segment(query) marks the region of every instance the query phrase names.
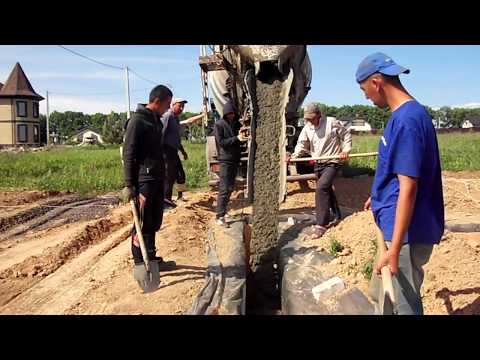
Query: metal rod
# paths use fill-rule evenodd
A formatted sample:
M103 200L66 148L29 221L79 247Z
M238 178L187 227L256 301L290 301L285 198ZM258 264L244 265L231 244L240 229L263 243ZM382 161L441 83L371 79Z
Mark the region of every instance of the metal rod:
M298 158L290 159L290 162L297 162L314 161L327 160L340 159L340 155L334 155L332 156L315 157L303 158ZM369 153L362 153L352 154L348 156L349 160L351 158L364 157L377 156L379 152L371 152Z
M129 69L127 66L124 68L125 74L125 87L127 111L127 120L130 119L130 97L129 78Z
M49 131L49 118L50 114L49 109L49 93L47 89L46 94L46 132L47 140L46 142L47 146L48 146L50 142L49 137L50 136Z

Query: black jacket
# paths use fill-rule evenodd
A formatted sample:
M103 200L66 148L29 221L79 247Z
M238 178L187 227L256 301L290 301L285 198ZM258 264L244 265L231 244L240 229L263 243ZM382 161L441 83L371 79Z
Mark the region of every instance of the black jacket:
M227 120L223 119L219 119L215 124L215 129L214 129L217 152L217 157L218 161L223 162L239 162L241 154L240 144L241 144L237 137L239 133L240 124L236 119L231 123Z
M138 104L137 110L128 122L123 147L124 175L125 185L138 187L139 182L158 181L164 181L165 168L162 149L162 124L159 117L157 116L143 104Z

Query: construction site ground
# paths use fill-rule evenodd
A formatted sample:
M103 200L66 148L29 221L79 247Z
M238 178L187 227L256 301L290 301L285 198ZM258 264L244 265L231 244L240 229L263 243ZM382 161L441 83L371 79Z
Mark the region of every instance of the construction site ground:
M168 260L175 260L179 267L174 271L162 273L160 289L144 295L133 279L129 236L132 218L128 205L119 204L114 194L87 199L68 193L33 191L2 191L0 195L0 314L181 314L187 311L204 283L206 262L204 241L215 215L216 191L188 192L188 202L181 202L177 208L166 212L161 230L157 234L157 254ZM435 247L430 261L425 269L426 275L422 293L426 314L480 314L480 233L457 233L446 231L441 243ZM340 243L343 248L325 270L328 274L341 276L347 287L355 286L367 293L368 281L365 274L374 252L375 229L371 213L362 211L363 204L369 194L372 178L340 178L335 181L336 191L345 219L321 238L315 240L306 236L302 241L307 245L330 251L332 240ZM462 172L458 173L443 173L446 223L480 223L480 172ZM286 202L282 204L280 213L288 216L295 213L314 214L314 183L310 182L307 187L294 183L290 184ZM242 190L233 194L230 214L250 213L251 209L244 206Z

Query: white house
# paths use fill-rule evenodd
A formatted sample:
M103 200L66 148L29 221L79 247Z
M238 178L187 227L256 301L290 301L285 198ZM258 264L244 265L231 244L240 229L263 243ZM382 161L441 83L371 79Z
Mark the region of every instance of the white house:
M473 117L469 119L466 119L462 124L462 128L467 128L480 127L480 117Z
M370 132L372 129L371 125L363 119L352 119L342 118L344 119L339 119L344 125L346 127L353 131L360 132Z
M76 133L72 138L73 141L79 143L94 143L92 144L98 143L103 144L104 142L100 134L88 128L85 128Z
M370 132L372 129L371 125L363 119L355 119L351 122L350 129L351 130L359 132Z

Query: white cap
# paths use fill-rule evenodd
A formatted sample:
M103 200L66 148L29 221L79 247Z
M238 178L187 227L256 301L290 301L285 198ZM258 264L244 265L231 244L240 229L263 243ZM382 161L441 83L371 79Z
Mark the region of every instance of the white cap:
M188 103L188 101L182 98L174 98L172 102L172 106L173 105L177 103Z

